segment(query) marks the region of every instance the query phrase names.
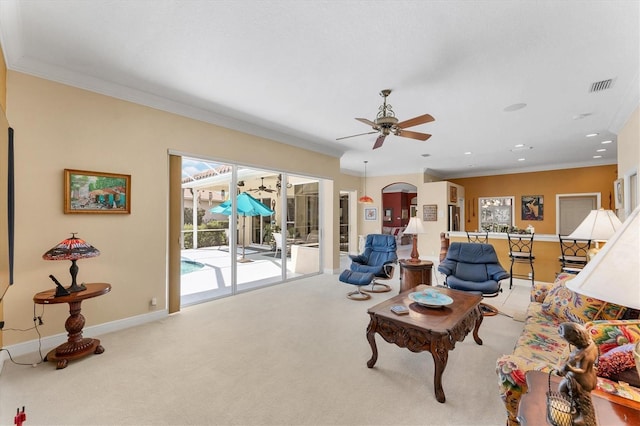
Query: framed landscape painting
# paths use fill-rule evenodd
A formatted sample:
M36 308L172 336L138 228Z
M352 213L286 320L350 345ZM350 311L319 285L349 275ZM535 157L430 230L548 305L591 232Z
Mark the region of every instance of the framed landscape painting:
M64 169L64 214L83 213L120 214L131 214L131 175Z

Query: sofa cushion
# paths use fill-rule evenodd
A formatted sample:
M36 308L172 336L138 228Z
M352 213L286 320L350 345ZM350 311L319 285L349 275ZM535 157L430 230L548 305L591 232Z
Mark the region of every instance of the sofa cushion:
M583 324L594 319L596 314L602 306L603 302L597 299L588 297L574 292L566 287L566 282L571 278L567 277L556 282L548 292L542 304L542 312L548 315L552 315L562 322L567 321Z

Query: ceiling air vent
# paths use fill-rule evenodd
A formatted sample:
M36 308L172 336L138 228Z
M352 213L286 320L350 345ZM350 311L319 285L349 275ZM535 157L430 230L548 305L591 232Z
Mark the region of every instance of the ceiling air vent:
M597 92L611 88L613 81L612 79L606 79L608 80L604 80L592 83L590 90L591 93L596 92Z

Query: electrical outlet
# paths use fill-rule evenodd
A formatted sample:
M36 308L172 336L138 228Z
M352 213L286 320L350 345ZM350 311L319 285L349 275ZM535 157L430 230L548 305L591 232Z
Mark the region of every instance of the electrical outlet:
M157 306L157 299L158 298L154 297L150 300L150 305L154 307Z

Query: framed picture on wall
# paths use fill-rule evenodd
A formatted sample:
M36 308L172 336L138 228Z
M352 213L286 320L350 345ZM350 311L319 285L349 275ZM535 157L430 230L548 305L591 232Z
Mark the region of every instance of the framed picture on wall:
M457 187L452 185L449 188L449 202L454 204L457 203Z
M365 208L364 211L364 219L369 221L376 220L377 220L377 208L373 207L369 207L371 208Z
M615 208L616 210L619 209L623 209L624 207L624 179L622 178L614 181Z
M437 204L430 204L428 205L423 205L423 221L437 221Z
M521 220L533 220L540 221L544 219L544 205L543 196L537 195L532 196L522 196L521 203L522 211Z
M116 214L130 214L131 208L131 175L64 169L64 214L83 213Z

